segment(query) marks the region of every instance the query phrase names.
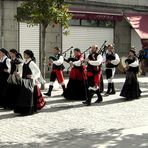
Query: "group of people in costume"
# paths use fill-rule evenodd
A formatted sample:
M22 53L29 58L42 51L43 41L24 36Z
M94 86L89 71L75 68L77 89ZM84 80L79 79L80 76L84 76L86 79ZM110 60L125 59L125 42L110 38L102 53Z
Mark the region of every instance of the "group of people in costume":
M41 77L41 73L38 67L35 62L35 58L33 52L30 50L25 50L22 57L20 53L18 53L16 49L10 49L10 51L5 50L7 49L1 48L0 51L0 107L4 108L5 109L10 109L14 110L14 113L17 113L21 115L30 115L36 112L44 107L46 103L37 83L37 80Z
M66 99L71 100L83 100L82 104L89 106L91 105L91 101L95 93L97 95L97 99L94 103L99 103L103 101L102 92L102 84L103 79L102 74L102 65L105 64L105 72L108 83L107 90L105 94L106 96L110 95L114 95L116 93L113 79L115 74L116 69L120 61L119 55L115 51L113 45L104 46L103 51L98 49L98 45L93 45L88 49L89 51L88 55L84 59L84 55L78 47L73 50L73 56L67 59L63 57L59 48L55 47L53 50L54 56L49 57L49 66L51 67L50 82L48 90L44 95L48 96L52 96L53 85L56 80L57 79L63 90L62 96ZM2 47L0 50L0 107L6 109L12 109L16 113L23 115L30 115L35 113L41 109L45 106L46 102L41 92L37 82L38 80L44 82L44 80L42 79L40 70L36 64L34 55L31 50L25 50L22 57L20 53L15 49L11 49L8 51ZM136 50L130 49L127 57L125 61L126 66L124 67L124 71L126 75L125 82L121 90L120 96L124 97L126 101L129 100L136 99L140 97L141 93L138 80L137 75L139 71L139 61L136 55ZM67 85L65 83L63 74L64 66L64 61L69 62L70 68L69 79Z
M53 83L55 82L56 78L61 86L62 86L63 90L62 96L66 99L75 100L84 100L83 104L88 106L91 105L91 101L95 93L97 95L97 99L94 103L99 103L103 101L103 98L101 94L102 90L101 89L102 68L102 64L105 64L105 72L108 83L107 90L105 94L106 96L115 94L116 93L113 79L114 79L115 72L117 67L120 62L120 60L119 56L115 51L114 46L110 44L111 45L104 46L104 48L103 52L98 49L97 45L94 45L89 48L89 53L84 59L84 55L79 48L75 48L73 51L73 57L71 57L67 59L63 57L59 48L57 47L54 48L54 59L53 57L49 57L49 64L52 68L50 78L50 84L47 93L44 93L45 95L50 96L53 88ZM128 53L128 55L125 61L126 65L125 69L124 70L126 74L126 79L120 94L120 96L123 96L126 100L130 100L135 99L140 97L141 93L137 76L139 69L139 63L135 50L131 49L130 49ZM68 62L70 66L69 80L67 84L65 87L63 72L64 67L63 63L64 61Z

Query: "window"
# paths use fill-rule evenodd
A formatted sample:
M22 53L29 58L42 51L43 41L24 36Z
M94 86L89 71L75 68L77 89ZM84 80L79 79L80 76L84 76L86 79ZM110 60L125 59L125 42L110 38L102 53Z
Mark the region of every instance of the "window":
M72 26L80 26L80 19L72 19L69 21L69 25Z
M114 27L114 21L99 21L99 27L103 27L112 28Z
M110 28L114 28L115 24L114 21L110 21L100 20L92 20L78 19L72 19L69 21L69 25L72 26L81 26L96 27L101 27Z
M96 20L81 20L81 26L85 26L96 27L98 26L98 21Z

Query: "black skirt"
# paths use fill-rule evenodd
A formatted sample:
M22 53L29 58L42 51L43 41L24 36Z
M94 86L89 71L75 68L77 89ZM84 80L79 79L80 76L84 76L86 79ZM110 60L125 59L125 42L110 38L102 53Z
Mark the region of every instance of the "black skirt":
M120 96L122 96L126 98L126 100L130 100L139 98L141 94L141 89L140 91L139 83L137 79L136 73L128 71L126 74L126 79L120 94Z
M5 106L4 105L5 108L14 109L15 108L17 100L18 100L20 90L21 86L22 85L8 84L7 85L4 92L4 100L5 104L4 102Z
M9 76L9 74L5 72L1 72L0 75L0 107L5 107L6 106L5 97L4 98L6 88L8 83L7 84L7 80Z
M64 98L71 100L86 100L87 98L87 87L88 89L87 85L87 81L85 80L79 80L69 79L66 90L64 92Z
M20 89L19 96L16 102L16 105L14 111L16 113L20 113L22 115L30 115L34 113L35 111L36 113L36 108L34 104L35 104L36 100L34 100L34 87L33 80L31 79L22 79L22 84Z

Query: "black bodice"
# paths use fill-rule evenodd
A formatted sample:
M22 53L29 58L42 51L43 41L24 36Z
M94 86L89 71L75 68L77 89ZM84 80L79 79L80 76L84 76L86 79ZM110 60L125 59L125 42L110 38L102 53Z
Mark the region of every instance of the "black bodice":
M32 73L31 68L30 70L29 65L31 61L27 62L29 63L24 63L23 66L23 71L22 78L28 79L27 76L27 75L31 75Z
M100 71L101 65L95 66L92 65L88 63L87 68L87 70L88 72L97 73ZM89 60L96 61L99 54L97 53L93 53L89 55L88 58Z

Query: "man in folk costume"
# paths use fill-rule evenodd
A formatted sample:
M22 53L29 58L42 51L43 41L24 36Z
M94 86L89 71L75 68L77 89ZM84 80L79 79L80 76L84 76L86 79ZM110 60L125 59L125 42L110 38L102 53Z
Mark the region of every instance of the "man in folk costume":
M102 64L103 58L101 54L97 53L97 49L98 49L97 45L93 45L91 48L91 49L90 53L86 59L87 63L87 71L88 87L88 91L87 100L82 103L87 105L87 106L91 105L91 100L94 94L96 93L98 98L95 102L95 103L99 103L103 100L101 95L100 92L99 88L100 80L102 72L101 66Z
M116 67L117 67L120 61L120 59L117 53L115 53L113 45L108 45L107 48L107 50L104 57L105 58L106 66L106 77L108 81L108 86L107 91L105 95L115 94L116 93L115 91L113 79L115 74Z
M73 52L74 54L74 56L67 59L69 60L67 60L69 63L71 68L69 76L69 80L67 84L67 87L64 93L64 97L65 99L76 100L86 100L87 98L87 80L86 69L86 65L83 65L84 59L83 54L82 54L80 49L79 48L75 48Z
M62 55L60 53L60 49L57 47L56 46L53 50L54 52L54 56L49 57L49 64L53 66L52 67L50 78L50 83L49 88L47 93L44 93L44 95L46 95L50 97L51 95L51 93L53 89L53 85L56 79L57 79L59 84L62 86L63 92L65 91L65 86L63 74L64 64L63 66L64 59Z

